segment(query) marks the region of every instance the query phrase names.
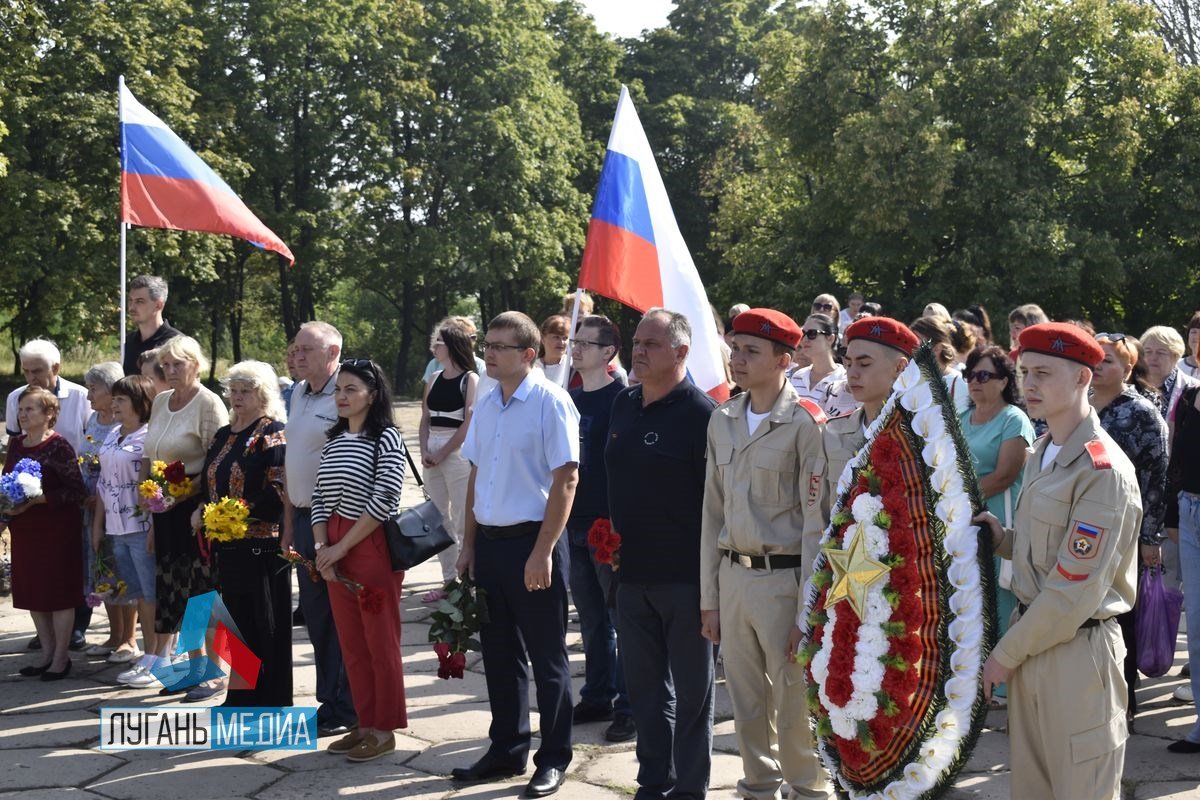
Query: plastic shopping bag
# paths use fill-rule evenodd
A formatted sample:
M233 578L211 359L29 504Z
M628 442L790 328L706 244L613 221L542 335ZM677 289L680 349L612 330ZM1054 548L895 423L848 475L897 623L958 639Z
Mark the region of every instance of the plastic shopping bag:
M1163 568L1146 567L1141 571L1136 608L1137 662L1139 671L1148 677L1159 677L1165 674L1173 664L1183 598L1179 590L1165 585L1163 581Z

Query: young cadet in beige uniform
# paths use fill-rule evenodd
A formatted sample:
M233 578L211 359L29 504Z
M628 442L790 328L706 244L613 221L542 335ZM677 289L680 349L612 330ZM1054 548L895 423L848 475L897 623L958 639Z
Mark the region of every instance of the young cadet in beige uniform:
M1105 353L1084 330L1064 323L1044 323L1024 329L1020 335L1022 385L1031 416L1046 419L1050 434L1039 439L1027 464L1013 529L1004 531L995 517L985 512L975 519L990 526L998 553L1013 561L1012 590L1020 603L1010 627L983 666L985 695L997 684L1008 682L1012 797L1066 800L1109 800L1120 796L1126 730L1126 690L1121 669L1126 649L1115 617L1134 605L1141 502L1134 466L1102 428L1087 399L1093 369Z
M868 317L851 324L845 334L847 345L845 359L847 385L860 407L846 415L830 419L825 429L825 449L828 464L824 482L831 506L836 500L838 482L845 466L865 443L865 430L881 412L896 379L907 366L910 357L919 343L918 337L904 324L887 317Z
M702 634L714 643L721 643L727 687L731 698L744 776L738 783L738 794L750 800L830 797L833 788L818 760L809 726L803 668L790 657L789 634L805 599L802 592L824 528L822 486L824 413L813 401L801 399L785 377L791 354L803 334L794 320L773 309L750 309L733 319L732 376L746 392L715 409L708 424L706 477L702 521L701 578Z

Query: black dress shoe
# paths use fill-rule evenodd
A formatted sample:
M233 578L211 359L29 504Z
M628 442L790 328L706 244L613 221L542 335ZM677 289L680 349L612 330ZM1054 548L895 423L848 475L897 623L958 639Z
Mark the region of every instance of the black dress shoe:
M1174 742L1167 746L1167 750L1173 753L1186 754L1195 754L1200 753L1200 743L1195 743L1185 739Z
M357 724L350 724L338 721L327 720L318 723L318 737L343 736L349 733L357 727Z
M525 770L524 766L519 766L509 762L505 762L486 753L482 758L470 767L464 768L454 768L451 773L452 780L469 783L503 779L522 774Z
M617 743L630 741L636 738L637 732L632 715L626 714L616 714L613 721L606 729L604 735L605 740L609 742Z
M547 767L538 769L527 785L524 796L530 798L540 798L556 793L565 780L566 774L565 770L553 767Z
M606 706L598 705L581 701L573 708L573 724L579 724L603 721L609 721L613 719L613 710L611 706Z
M28 642L27 647L28 650L37 651L42 649L42 645L40 641L40 637L35 635L32 639Z
M25 677L36 677L42 675L49 668L49 664L41 666L27 666L20 669L19 674Z
M64 669L57 672L53 672L47 669L42 672L40 676L40 681L54 681L64 679L71 671L72 662L68 660Z

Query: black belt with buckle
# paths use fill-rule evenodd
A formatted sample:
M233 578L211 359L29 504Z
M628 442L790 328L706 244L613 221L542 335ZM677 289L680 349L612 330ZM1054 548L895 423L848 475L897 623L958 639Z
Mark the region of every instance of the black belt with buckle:
M500 526L478 525L480 532L489 540L511 539L539 533L542 525L542 521L529 521L506 526Z
M723 549L721 550L723 557L727 557L732 563L750 569L765 569L769 570L782 569L792 569L803 566L803 557L799 555L782 554L772 555L749 555Z
M1079 627L1080 630L1099 626L1105 620L1098 618L1089 618L1082 623ZM1028 608L1025 604L1018 604L1018 609L1021 616L1022 616L1027 612Z

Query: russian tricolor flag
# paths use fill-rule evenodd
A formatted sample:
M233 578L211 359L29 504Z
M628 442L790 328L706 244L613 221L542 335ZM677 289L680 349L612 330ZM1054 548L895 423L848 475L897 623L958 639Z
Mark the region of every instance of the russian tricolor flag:
M687 364L693 382L718 399L728 398L724 358L708 299L688 249L682 237L648 141L626 88L622 86L620 97L595 200L582 261L579 286L645 312L655 306L685 314L694 334Z
M121 81L119 88L121 143L121 221L140 226L224 234L247 240L257 247L280 254L294 264L295 259L287 245L259 220L223 180L156 116L134 98Z

